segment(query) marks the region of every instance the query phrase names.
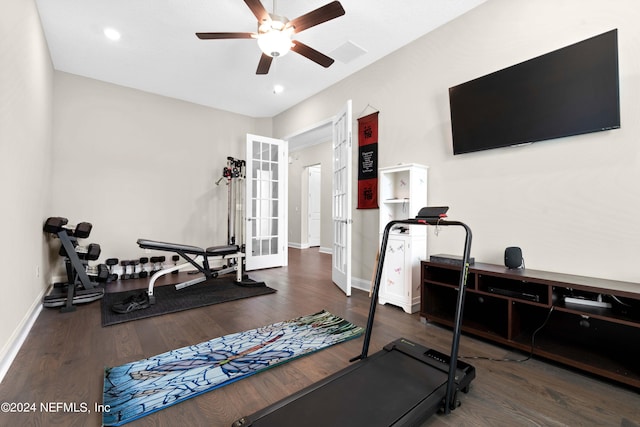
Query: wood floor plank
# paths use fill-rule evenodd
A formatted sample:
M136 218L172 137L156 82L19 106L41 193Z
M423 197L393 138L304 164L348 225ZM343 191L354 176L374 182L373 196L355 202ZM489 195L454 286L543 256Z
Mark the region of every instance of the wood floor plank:
M52 309L43 309L0 387L0 402L37 403L37 410L25 413L0 412L0 426L100 426L101 418L94 405L102 403L103 369L217 337L312 313L325 309L361 326L365 325L370 301L367 292L355 290L349 299L331 282L331 257L314 249L290 249L288 267L251 272L252 279L263 280L278 293L101 328L99 302L79 306L75 312L64 314ZM640 396L636 390L535 358L522 363L468 359L478 372L469 393L460 395L462 405L448 416L438 415L427 420L422 426L561 426L590 425L640 427ZM191 425L223 427L349 365L348 359L360 353L363 341L359 338L299 359L178 404L130 423L131 427ZM452 336L449 329L422 322L417 314L409 315L396 307L378 305L370 353L380 350L388 342L403 336L445 353L449 351ZM527 356L465 335L461 339L460 354L499 358L521 358ZM110 284L107 291L113 292L146 287L147 280L130 280ZM57 402L87 406L88 412L42 411L40 403L55 409ZM187 276L182 273L167 278L162 284L179 281Z

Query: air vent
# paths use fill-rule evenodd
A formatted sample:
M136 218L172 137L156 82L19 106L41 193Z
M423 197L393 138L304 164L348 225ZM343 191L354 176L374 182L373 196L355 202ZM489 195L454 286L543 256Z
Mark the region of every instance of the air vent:
M343 63L347 64L359 57L367 53L367 51L349 40L342 45L330 53L330 56Z

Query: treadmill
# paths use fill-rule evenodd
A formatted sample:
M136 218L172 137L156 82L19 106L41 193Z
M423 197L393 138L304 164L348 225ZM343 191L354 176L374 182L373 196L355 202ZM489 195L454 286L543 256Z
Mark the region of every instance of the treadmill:
M418 426L432 415L440 411L449 414L458 404L457 391L469 392L470 382L475 378L475 367L458 360L458 353L471 242L471 229L462 222L445 220L447 207L427 207L421 209L417 217L412 219L390 221L385 227L371 300L369 315L361 354L350 360L353 364L330 376L295 393L251 415L240 418L233 423L231 427L242 427L345 426L353 427L398 426ZM430 349L405 338L395 340L373 355L368 355L389 233L392 227L399 224L410 225L456 226L464 228L466 235L458 292L451 350L449 355Z

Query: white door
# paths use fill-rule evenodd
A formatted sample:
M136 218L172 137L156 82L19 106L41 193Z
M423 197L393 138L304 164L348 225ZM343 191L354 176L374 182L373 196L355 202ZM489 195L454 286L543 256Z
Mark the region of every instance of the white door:
M321 175L321 165L316 165L308 168L308 241L309 247L320 246L321 214L321 187L320 183Z
M332 265L332 280L347 296L351 296L351 235L352 219L351 215L352 185L352 103L350 99L343 109L334 117L333 124L333 180L332 203L333 238Z
M245 213L246 223L245 241L246 269L251 270L274 267L285 266L288 261L286 244L287 228L286 216L287 210L287 148L286 141L255 135L247 134L246 159L246 193Z

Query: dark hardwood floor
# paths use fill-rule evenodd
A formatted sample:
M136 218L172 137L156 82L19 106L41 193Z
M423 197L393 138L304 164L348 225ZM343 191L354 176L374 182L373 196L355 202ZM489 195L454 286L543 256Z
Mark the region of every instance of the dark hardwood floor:
M0 426L100 426L101 416L94 407L102 402L103 369L230 333L241 331L325 309L360 325L365 326L370 301L367 292L355 290L349 299L331 282L331 257L314 249L300 250L291 249L288 267L252 272L252 278L266 281L277 293L101 328L99 301L78 307L77 312L62 314L52 308L43 310L0 387L0 402L14 403L13 409L36 403L35 411L20 413L0 412ZM462 405L448 416L437 415L426 421L422 426L591 426L640 426L640 397L638 391L536 359L520 363L469 359L478 371L469 394L461 394ZM181 403L128 424L132 426L230 426L233 421L273 402L348 365L348 359L360 353L361 338L321 351ZM394 306L378 306L371 352L377 351L388 342L403 336L443 352L448 352L451 333L449 329L422 323L417 315L408 315ZM465 335L461 341L461 354L499 358L524 356ZM146 279L108 284L107 292L146 286ZM68 413L56 406L56 402L75 403L80 412ZM40 403L50 403L48 412L41 410Z

